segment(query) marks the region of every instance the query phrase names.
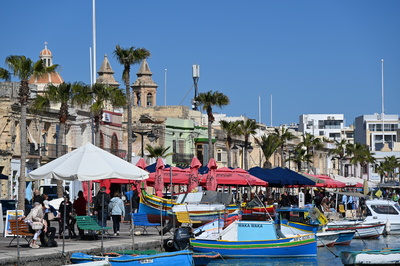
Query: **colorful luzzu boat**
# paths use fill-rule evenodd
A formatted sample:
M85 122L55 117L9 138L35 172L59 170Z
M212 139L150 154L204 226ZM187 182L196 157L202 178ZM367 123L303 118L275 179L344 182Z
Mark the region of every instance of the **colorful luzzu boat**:
M161 215L163 220L170 220L174 215L173 208L178 209L182 209L182 211L188 212L191 219L195 221L201 221L203 224L225 215L230 215L238 211L240 205L234 204L229 204L227 205L219 203L210 203L206 204L201 202L201 194L207 192L188 193L188 197L193 196L190 194L198 194L200 198L196 201L191 201L183 203L179 203L174 200L158 197L154 195L150 195L143 190L140 198L139 211L141 213L147 213L150 222L160 222Z
M274 221L242 221L236 220L222 230L220 227L221 223L216 222L214 228L210 227L203 227L204 232L200 235L190 241L193 251L198 253L217 252L224 258L253 257L277 258L275 257L313 257L317 256L316 239L314 234L306 234L290 237L286 237L279 233L277 229Z
M132 266L137 265L162 266L168 265L183 266L190 266L194 265L193 252L188 250L184 250L180 251L159 253L148 255L134 255L136 256L128 255L106 256L100 256L90 255L82 253L73 253L70 259L73 264L77 264L90 263L98 263L98 265L128 265ZM107 262L110 264L101 264Z

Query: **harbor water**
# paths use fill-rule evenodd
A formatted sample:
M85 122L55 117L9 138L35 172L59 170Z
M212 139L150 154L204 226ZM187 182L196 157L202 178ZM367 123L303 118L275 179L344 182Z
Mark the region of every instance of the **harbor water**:
M342 265L340 257L341 251L354 251L366 249L376 250L386 248L400 248L400 244L399 235L389 235L385 236L382 236L378 239L353 239L350 245L348 246L319 247L317 257L297 258L267 259L221 259L215 260L208 264L210 266L235 265L236 266L261 266L259 265L268 266L312 266L310 265L327 266Z

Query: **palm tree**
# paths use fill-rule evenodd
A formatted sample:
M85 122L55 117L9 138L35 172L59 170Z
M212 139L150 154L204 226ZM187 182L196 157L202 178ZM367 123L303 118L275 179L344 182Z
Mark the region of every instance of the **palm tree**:
M146 149L149 153L148 157L151 158L164 158L174 154L173 152L167 153L167 151L171 148L169 147L165 148L161 145L162 146L156 146L154 147L148 144L146 145Z
M33 101L33 105L32 106L34 110L42 110L49 109L52 103L61 103L58 114L59 124L60 127L57 138L56 151L56 156L59 157L65 153L62 149L64 141L65 129L67 119L68 121L69 111L69 104L74 101L77 94L84 93L83 89L85 85L81 82L69 83L64 82L58 86L52 84L48 85L46 89L42 92L39 92L37 96ZM57 180L57 194L59 198L63 196L63 180Z
M12 55L7 57L5 61L8 69L0 68L0 79L10 80L11 76L17 77L20 81L19 95L20 99L19 100L21 107L20 129L21 133L20 138L21 155L20 162L20 175L18 179L18 209L23 210L25 205L25 190L26 178L25 174L26 170L27 146L27 108L30 92L28 82L31 77L39 77L47 73L54 72L59 65L53 65L49 67L46 67L41 60L34 62L30 59L24 56Z
M338 174L341 175L342 175L342 171L343 169L342 165L343 161L346 157L346 145L348 144L348 140L344 139L342 139L339 141L335 139L334 141L335 147L334 149L329 150L328 155L336 155L336 157L339 161L339 169Z
M291 159L297 166L298 172L301 172L302 170L302 164L304 163L308 166L312 161L311 159L312 155L311 153L307 153L307 150L300 144L298 145L297 145L293 153L293 157L288 159Z
M323 143L320 138L315 138L315 136L308 133L306 133L302 135L302 139L303 141L299 143L300 147L301 147L305 150L307 155L309 155L307 158L308 171L310 171L310 164L314 161L310 159L315 157L314 156L315 150L319 150L323 148Z
M400 167L400 160L394 156L388 156L384 158L384 161L381 161L379 165L376 167L375 171L380 175L381 179L380 183L383 183L384 179L383 181L384 176L386 176L390 178L394 178L393 177L396 172L396 169Z
M128 121L127 126L127 135L128 145L127 152L128 156L127 159L130 163L132 160L132 130L133 132L132 125L132 100L130 82L130 69L131 65L137 64L146 58L150 57L150 52L144 48L134 48L136 47L123 48L117 44L115 49L114 54L118 61L124 68L122 76L125 86L125 91L127 99L127 103L126 107L127 111L127 117Z
M76 100L79 104L90 104L90 110L92 114L94 119L95 129L95 145L100 148L100 123L102 119L103 111L107 104L109 103L116 108L125 106L127 101L125 95L122 90L116 87L111 87L104 84L96 83L91 86L85 86L85 93L78 94Z
M212 110L213 106L222 107L228 105L230 102L229 98L225 95L224 94L217 91L213 92L211 90L205 93L199 93L199 94L195 99L195 100L198 104L202 106L202 110L207 111L208 121L208 159L207 157L205 161L207 161L212 158L214 157L214 152L212 140L212 123L214 122L215 118L214 118Z
M362 169L364 167L369 163L373 163L375 162L375 158L373 157L374 153L371 153L368 146L363 144L358 143L352 144L350 143L346 145L346 148L347 156L350 157L350 163L354 165L353 174L355 177L356 175L356 168L359 163ZM360 172L362 175L362 170Z
M225 141L227 152L227 165L228 167L232 167L231 150L232 145L233 141L232 142L232 137L237 135L239 134L238 129L239 121L231 121L221 120L220 123L222 129L226 134L226 141Z
M244 149L243 153L244 163L244 169L248 171L248 161L247 157L248 153L247 151L249 146L250 146L249 139L251 135L255 135L256 131L259 127L259 125L257 125L256 121L252 119L248 119L244 120L239 121L239 135L243 136L244 138Z
M263 168L272 168L272 165L270 161L269 161L272 156L281 145L281 140L274 134L273 134L266 136L267 135L262 135L260 140L256 138L256 141L262 150L264 156L266 160L264 163Z
M284 153L285 147L287 143L287 141L294 139L295 137L290 131L289 133L289 129L282 126L282 127L273 129L275 130L274 135L276 135L280 141L281 163L281 167L284 167L285 162Z

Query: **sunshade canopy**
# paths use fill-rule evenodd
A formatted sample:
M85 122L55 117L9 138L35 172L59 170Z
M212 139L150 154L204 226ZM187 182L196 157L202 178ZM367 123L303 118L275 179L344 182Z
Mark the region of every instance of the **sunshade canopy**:
M231 169L226 167L224 167L216 169L216 180L218 185L242 185L246 186L251 185L268 186L268 182L266 182L250 174L245 170L240 168ZM203 179L202 177L200 184L204 185L206 184L206 175L203 175Z
M314 177L320 179L324 181L324 183L319 183L314 186L320 187L331 188L342 188L346 186L346 183L341 182L332 178L328 176L323 175L319 175L305 174L305 175Z
M182 169L178 167L169 167L163 169L163 175L162 173L163 179L165 184L170 184L171 182L171 176L172 178L172 183L175 184L183 184L187 185L189 180L190 174L190 168ZM149 174L149 178L145 181L149 184L150 182L150 184L155 182L156 172L153 172ZM172 176L171 174L172 171Z
M259 167L254 167L249 170L249 173L263 180L268 182L270 187L281 187L291 185L315 185L315 182L302 175L295 172L291 170L279 167L272 169L266 169Z
M136 166L102 149L97 147L90 143L86 143L85 145L48 163L29 173L28 174L29 178L37 180L42 179L49 179L68 180L72 181L76 180L85 181L97 180L115 178L135 180L142 180L148 178L148 173Z

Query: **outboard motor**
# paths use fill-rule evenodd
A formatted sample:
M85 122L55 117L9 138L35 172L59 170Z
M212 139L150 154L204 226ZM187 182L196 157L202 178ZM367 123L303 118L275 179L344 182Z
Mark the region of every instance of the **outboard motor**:
M189 238L193 237L192 232L192 228L188 227L182 227L176 229L174 234L173 243L176 250L184 250L189 248L190 244Z
M174 251L185 250L190 248L190 241L189 239L197 236L203 233L205 231L201 229L198 233L194 234L193 233L193 229L190 227L180 227L175 230L173 238L165 239L163 244L165 251L170 252Z

